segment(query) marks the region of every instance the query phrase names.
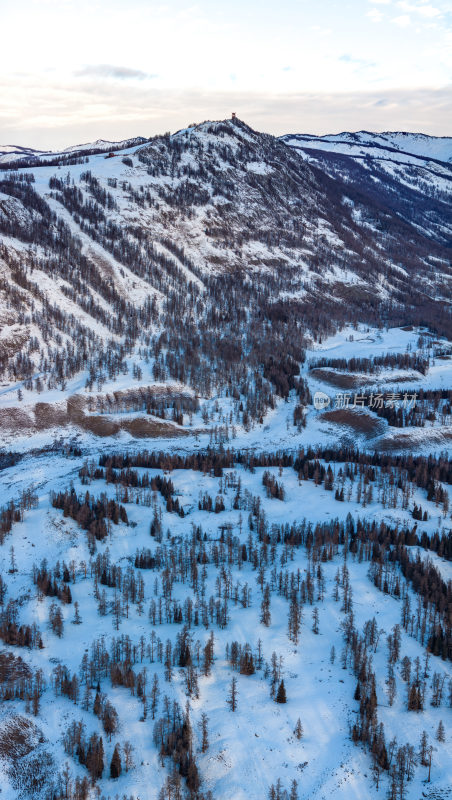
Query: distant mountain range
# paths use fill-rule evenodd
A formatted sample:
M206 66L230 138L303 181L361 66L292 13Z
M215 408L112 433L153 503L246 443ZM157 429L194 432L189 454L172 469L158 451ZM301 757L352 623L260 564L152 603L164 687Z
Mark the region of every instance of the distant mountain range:
M419 133L395 132L374 133L366 131L360 131L355 133L345 132L331 135L319 136L314 136L306 134L288 134L280 137L285 143L306 151L317 150L340 153L354 157L391 158L397 162L408 163L404 157L409 156L417 156L423 160L431 160L452 163L452 137L434 137Z
M96 153L121 150L133 146L145 143L148 140L143 137L135 137L117 142L99 139L94 142L82 144L74 145L59 151L47 151L13 145L0 145L0 165L8 166L13 163L16 167L26 165L28 159L34 160L39 159L44 163L47 161L66 154L73 154Z

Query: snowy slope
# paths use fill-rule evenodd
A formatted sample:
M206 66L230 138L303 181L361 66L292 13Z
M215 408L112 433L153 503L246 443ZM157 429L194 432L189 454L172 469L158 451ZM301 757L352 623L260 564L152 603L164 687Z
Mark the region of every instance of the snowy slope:
M119 151L132 147L143 144L148 140L144 137L137 136L129 139L118 141L113 141L101 139L92 142L75 145L70 146L62 150L52 151L38 150L30 148L12 145L0 145L0 164L4 169L10 164L16 167L19 161L21 165L26 166L29 160L33 165L43 164L47 161L53 161L65 155L75 157L83 155L85 153Z
M359 204L368 203L371 198L378 203L387 204L400 219L412 225L420 232L449 241L452 233L449 210L452 199L452 139L400 132L376 134L362 131L355 133L344 133L319 137L300 134L282 136L281 140L296 150L303 159L325 171L335 180L342 180L358 192ZM347 202L356 206L356 198L347 190ZM355 211L363 221L367 214L364 208ZM373 226L374 233L379 227Z
M144 137L134 137L130 139L118 141L112 141L101 139L88 143L70 146L59 152L66 153L76 153L90 150L109 151L116 151L121 150L138 145L143 144L147 141Z
M137 675L145 666L149 684L156 673L161 688L155 719L162 716L164 693L184 707L188 700L202 791L211 790L215 800L262 800L279 777L286 790L297 780L299 797L374 800L388 791L389 777L383 772L378 792L372 777L370 752L350 742L349 727L357 717L359 703L353 698L357 680L350 665L342 667L345 613L334 597L335 575L344 568L344 559L341 547L332 559L321 564L324 588L316 588L313 602L304 604L299 640L295 644L287 635L288 600L274 588L271 597L271 620L268 628L260 620L261 590L258 583L259 574L250 561L227 566L231 585L252 590L247 608L230 599L228 624L193 625L189 632L194 645L198 639L204 648L211 628L214 632L214 663L209 677L198 670L199 696L186 696L185 669L175 666L171 682L158 658L145 653L132 666ZM15 497L21 488L33 484L38 497L38 507L27 511L0 549L2 572L6 577L9 598L21 596L20 623L36 622L43 634L43 650L11 649L33 667L42 669L45 685L37 715L27 714L23 700L4 702L2 718L18 713L27 715L43 733L45 749L55 761L53 777L68 763L71 779L86 776L86 770L62 748L62 740L71 722L81 720L88 729L104 736L106 769L98 785L104 796L124 793L156 800L171 766L169 758L159 764L158 749L152 742L153 722L149 708L144 720L142 700L123 686L112 686L107 674L100 679L101 688L119 714L119 728L110 741L92 710L94 690L87 708L83 708L85 684L82 676L77 703L52 689L52 671L60 665L78 674L85 651L92 658L94 642L102 635L109 654L114 640L126 634L139 651L140 638L149 646L152 629L162 642L175 641L183 626L165 621L153 625L147 613L156 595L155 581L165 578L159 570L133 570L144 580L144 612L136 601L124 608L117 629L112 611L114 589L101 584L108 598L107 615L99 615L95 583L82 564L95 561L88 549L86 535L75 522L50 506L49 490L63 490L71 483L78 494L107 492L114 499L115 488L98 479L82 486L77 473L84 460L56 454L31 457L0 474L0 488L5 499ZM349 501L338 503L330 492L308 480L299 481L293 469L270 470L286 491L286 501L267 498L262 485L263 468L251 473L238 466L220 478L178 469L170 474L178 497L186 509L186 520L167 512L160 498L156 500L164 529L172 530L165 548L189 544L193 524L202 526L207 551L219 545L219 525L231 525L240 545L248 547L257 534L248 532L247 514L233 509L236 481L240 478L243 497L258 498L268 526L297 523L365 518L410 525L410 512L382 507L376 496L367 508L355 500L356 485ZM386 639L400 619L401 600L379 591L368 577L369 563L349 554L347 563L353 594L354 625L361 634L365 622L375 617L380 635L376 646L371 648L372 664L377 676L378 713L388 742L396 736L399 747L411 742L417 750L423 729L433 743L432 778L437 798L446 798L452 777L450 712L445 696L439 708L430 706L432 676L436 672L448 681L452 674L450 663L430 656L424 712L406 711L406 686L401 676L402 657L424 661L425 652L419 641L403 629L399 656L395 664L396 698L390 706L386 678L388 649ZM125 502L130 525L113 525L107 540L96 544L96 555L106 556L125 572L134 562L135 552L144 548L158 549L158 543L149 534L149 507ZM63 637L56 636L47 622L53 598L40 596L30 577L43 558L49 566L74 563L75 579L71 582L72 604L60 604L64 619ZM256 657L259 638L265 662L269 665L273 651L281 658L281 671L287 691L287 704L279 705L270 697L269 676L264 666L249 677L232 671L226 657L226 645L249 642ZM275 545L275 574L282 568L305 579L313 561L305 547L293 547L288 563L281 543ZM108 769L114 745L131 740L135 766L117 780L110 779ZM426 789L427 768L419 763L406 787L406 800L417 800ZM211 515L196 508L200 494L223 495L226 511ZM418 489L410 502L421 502L432 517L423 527L429 534L436 529L438 510ZM210 560L205 566L205 595L208 600L222 571ZM189 582L174 583L173 601L183 604L187 598L195 599ZM226 704L232 675L238 680L238 708L233 714ZM202 711L208 715L209 748L202 754L199 726ZM17 795L8 782L10 764L4 761L5 795L11 800ZM440 718L446 726L446 743L434 741ZM319 610L319 635L312 630L314 605ZM74 601L78 601L81 624L73 625ZM12 544L18 571L8 573ZM293 734L299 718L305 731L300 741ZM272 582L271 567L264 571L265 579ZM139 470L156 476L160 470ZM414 608L417 596L409 589Z
M281 137L283 141L293 146L299 145L304 148L323 149L352 154L359 153L381 158L390 156L396 161L400 159L398 154L419 156L423 159L442 161L448 164L452 162L452 137L434 137L419 133L396 132L374 133L363 131L353 133L341 133L332 135L316 136L305 134L287 134Z

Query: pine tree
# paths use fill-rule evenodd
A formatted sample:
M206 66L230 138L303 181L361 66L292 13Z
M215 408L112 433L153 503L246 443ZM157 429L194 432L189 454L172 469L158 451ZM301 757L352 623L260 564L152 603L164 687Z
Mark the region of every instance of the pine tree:
M270 588L269 584L266 584L262 601L261 606L261 611L260 622L267 627L271 624L270 599Z
M96 716L100 716L102 712L103 704L102 697L99 689L96 693L93 706L93 712Z
M303 736L303 732L304 733L302 724L300 718L298 718L294 731L294 734L298 740L301 740Z
M377 791L378 791L380 778L381 771L381 767L377 761L375 761L372 766L372 776L376 786Z
M201 718L201 723L200 723L202 734L202 740L201 749L202 753L206 753L209 747L208 734L208 718L207 714L203 711Z
M396 695L396 682L392 665L389 665L389 672L387 681L388 691L388 698L389 706L393 706Z
M276 697L276 702L282 704L287 702L286 692L284 682L282 679L279 685Z
M102 737L99 738L94 732L90 738L86 758L86 765L91 777L93 785L97 779L101 778L104 770L104 750Z
M82 620L80 614L78 601L75 601L74 606L74 617L73 624L77 624L77 625L81 624Z
M214 654L214 635L212 631L206 644L203 651L203 674L207 677L210 673L213 662Z
M156 673L154 673L153 680L151 688L151 708L152 718L154 721L159 701L159 686L158 677Z
M103 741L102 737L100 737L97 750L97 756L96 760L97 768L97 778L101 778L103 773L104 767L104 752Z
M110 741L113 733L115 733L118 727L118 716L116 711L112 704L107 700L102 711L102 721L104 729L108 736Z
M128 772L134 766L133 757L133 748L130 742L126 741L123 746L123 750L125 763L125 771Z
M442 720L440 720L436 733L436 737L437 741L441 742L445 742L445 729Z
M237 681L236 677L232 677L227 703L231 711L235 712L237 707Z
M431 744L428 748L428 766L429 768L427 782L430 782L431 778L431 771L432 757L433 747Z
M116 744L111 761L110 768L110 776L112 779L116 779L120 777L122 771L122 767L120 753L118 744Z
M288 631L289 638L296 644L298 643L302 615L296 592L293 592L291 598L289 610Z
M420 688L414 683L413 683L409 690L408 697L407 709L410 710L418 711L422 710L422 697L420 692Z
M408 656L404 656L401 662L402 667L401 672L402 679L406 682L410 682L411 672L411 661Z
M314 607L312 615L313 620L313 624L312 629L313 630L314 634L319 634L319 611L317 607Z
M424 730L421 736L419 752L420 759L423 766L427 766L428 762L427 760L428 742L428 737L426 731Z

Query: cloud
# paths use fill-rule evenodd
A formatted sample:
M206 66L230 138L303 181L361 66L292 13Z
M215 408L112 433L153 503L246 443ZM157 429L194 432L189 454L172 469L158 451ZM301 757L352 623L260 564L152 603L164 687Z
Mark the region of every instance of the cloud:
M344 54L339 57L339 61L353 65L362 68L372 68L376 66L376 62L365 60L367 59L358 58L354 57L349 54Z
M408 13L418 14L422 17L432 19L441 16L441 11L437 8L427 3L418 4L420 3L413 4L405 0L401 0L396 4L400 9Z
M30 74L21 92L0 78L0 95L9 101L1 108L8 108L7 114L0 110L0 128L3 138L14 144L56 149L99 138L118 140L137 135L147 136L180 129L195 120L222 119L230 116L232 110L254 128L278 135L298 132L323 134L346 130L354 131L364 129L377 131L398 130L421 132L441 136L452 134L452 86L439 89L424 89L329 93L313 92L274 93L270 92L158 89L148 82L78 81L68 93L66 85L43 87L42 82Z
M372 9L366 13L366 15L372 22L377 23L382 22L380 21L384 18L381 12L377 9Z
M440 16L441 12L436 8L430 5L422 5L424 6L419 6L415 9L417 13L421 14L422 16L430 18L434 18Z
M392 19L392 22L400 27L404 28L410 26L411 22L411 18L408 14L404 14L399 16Z
M74 73L76 77L101 78L119 80L143 80L158 77L155 75L149 74L143 71L126 67L107 64L99 64L97 65L88 65Z

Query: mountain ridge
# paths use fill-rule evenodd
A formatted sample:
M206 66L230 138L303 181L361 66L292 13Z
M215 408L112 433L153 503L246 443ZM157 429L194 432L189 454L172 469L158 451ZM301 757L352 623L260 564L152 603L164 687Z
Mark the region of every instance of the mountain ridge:
M280 137L283 141L296 140L321 144L324 143L358 145L365 147L379 147L428 159L429 158L446 163L452 162L452 137L439 137L421 133L412 133L404 131L388 131L377 133L364 130L353 132L343 132L335 134L328 134L319 136L307 134L285 134ZM432 155L429 151L435 150L437 155ZM429 145L427 149L421 145ZM443 152L445 157L440 157Z

